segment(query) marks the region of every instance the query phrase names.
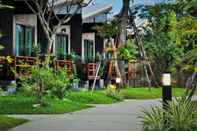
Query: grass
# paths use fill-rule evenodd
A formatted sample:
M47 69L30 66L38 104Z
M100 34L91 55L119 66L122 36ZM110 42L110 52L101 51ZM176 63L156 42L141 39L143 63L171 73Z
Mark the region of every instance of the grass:
M92 96L90 92L69 92L65 98L65 100L60 100L49 98L45 100L49 105L42 107L34 107L34 106L37 102L36 97L31 97L25 96L20 93L16 95L8 96L1 96L0 99L0 114L62 114L70 112L78 111L79 110L88 108L93 106L87 105L90 104L111 104L119 101L120 100L110 97L106 96L103 91L95 91Z
M106 96L104 92L100 91L95 91L91 96L91 92L84 91L86 92L71 92L67 94L66 98L70 99L70 100L82 103L91 104L110 104L120 101L119 99L114 98Z
M6 96L1 96L0 99L0 114L60 114L77 111L83 109L85 109L91 107L91 106L87 104L110 104L121 101L120 100L120 99L115 98L106 96L106 94L102 91L95 91L92 96L91 93L86 91L76 92L72 91L66 94L65 100L62 101L60 100L49 98L46 101L51 104L44 107L34 107L34 106L37 102L36 97L32 97L21 95L21 93L17 94L18 95ZM152 88L150 92L148 88L127 88L120 91L120 98L129 99L150 99L161 98L161 88ZM185 90L180 88L173 88L173 96L180 96L184 94Z
M126 88L128 89L124 89L120 91L120 96L125 99L152 99L161 98L162 96L162 88L151 88L151 90L148 89L150 88ZM173 88L172 92L173 94L173 96L182 96L184 94L185 90L186 89L178 88Z
M87 105L82 103L74 102L70 100L66 100L62 101L53 99L47 99L47 102L50 103L48 106L42 107L34 107L33 104L34 106L37 102L35 97L30 97L18 95L12 95L14 96L10 96L0 97L0 114L61 114L75 111L83 109L90 107L90 106Z
M17 126L22 124L29 121L26 120L24 119L18 119L4 116L0 116L0 130L3 131Z

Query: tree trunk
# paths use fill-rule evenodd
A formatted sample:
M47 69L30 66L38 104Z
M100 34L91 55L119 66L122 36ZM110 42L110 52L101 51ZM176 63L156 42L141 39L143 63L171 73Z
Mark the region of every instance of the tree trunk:
M124 44L126 43L127 37L127 28L129 15L128 14L129 12L130 0L123 0L122 3L123 1L123 5L120 15L120 23L121 21L120 30L119 39L119 43L118 47L119 47ZM118 61L118 63L117 64L120 70L121 75L123 80L123 83L126 83L126 78L125 67L124 69L125 62L123 61Z
M123 6L120 14L120 18L121 26L120 24L121 30L119 38L120 36L120 44L124 44L126 41L127 36L127 32L128 18L129 15L128 14L129 12L130 0L123 0Z
M48 40L47 49L47 54L55 53L53 51L54 41L55 43L55 36L57 35L53 34Z

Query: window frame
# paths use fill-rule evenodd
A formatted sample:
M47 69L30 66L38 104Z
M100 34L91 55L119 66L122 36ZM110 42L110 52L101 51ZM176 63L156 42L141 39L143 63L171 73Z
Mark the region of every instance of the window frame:
M70 43L69 43L69 35L64 33L56 33L56 37L55 37L55 55L57 57L57 59L66 59L66 58L70 54L70 45L69 45ZM57 53L58 51L57 50L58 43L57 44L58 40L57 40L57 37L62 37L62 36L66 36L66 43L67 45L65 46L67 49L66 49L66 53L65 54L63 54L63 58L61 58L61 54L59 56L58 53ZM62 45L61 45L62 46ZM64 56L65 55L65 56Z
M15 55L18 56L30 56L32 55L32 51L33 45L35 42L35 26L25 25L16 23L15 30ZM20 41L18 37L18 35L21 35L17 33L19 32L18 31L17 29L19 25L23 30L23 31L19 33L22 33L23 38L22 40L22 45L20 45L21 43L17 42L17 40ZM28 29L31 29L31 38L32 40L31 45L29 45L28 36L29 38L28 33ZM23 46L23 48L19 47L22 46ZM22 51L23 49L24 51L24 52ZM28 46L27 44L28 42Z

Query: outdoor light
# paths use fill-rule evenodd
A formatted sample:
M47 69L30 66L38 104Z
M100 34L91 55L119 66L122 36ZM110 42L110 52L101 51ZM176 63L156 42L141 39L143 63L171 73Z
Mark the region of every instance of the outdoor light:
M171 74L169 73L163 73L162 78L162 85L165 86L171 86Z
M171 73L167 72L166 72L162 74L162 86L163 84L162 92L163 106L164 109L167 109L166 105L167 107L169 103L168 102L172 100L172 94L171 79Z
M117 85L118 84L121 83L121 78L117 77L116 80Z

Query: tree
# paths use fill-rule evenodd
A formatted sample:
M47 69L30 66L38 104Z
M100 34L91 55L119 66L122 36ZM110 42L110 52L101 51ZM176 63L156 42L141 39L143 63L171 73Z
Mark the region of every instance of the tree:
M129 13L130 4L131 0L122 0L123 5L121 10L120 13L119 17L120 25L119 36L118 43L119 41L118 46L120 47L124 44L126 43L127 37L127 27L128 23ZM126 75L124 65L125 65L124 61L118 61L118 64L122 78L124 82L125 84L126 82Z
M123 5L121 10L119 19L120 21L120 37L119 35L120 39L119 37L120 41L120 44L124 44L126 42L127 34L127 27L128 23L129 13L130 4L131 0L122 0Z
M145 47L151 59L155 66L154 71L159 82L161 74L162 73L166 71L170 71L180 60L183 55L183 51L180 44L180 38L177 29L177 22L176 13L174 12L163 11L161 7L160 10L157 5L154 11L154 8L152 8L151 12L153 16L152 17L151 22L152 26L152 34L150 37L145 39Z
M80 11L81 8L89 4L92 0L91 0L87 3L83 3L86 1L84 0L63 0L65 1L59 0L32 0L34 1L25 0L25 2L32 11L33 13L37 15L41 24L45 34L48 41L47 50L47 54L49 54L51 53L55 38L57 31L62 25L70 21L73 16ZM65 10L65 12L63 16L58 15L57 11L62 11L60 10ZM54 24L54 20L58 22ZM66 8L66 9L63 8L67 7Z

